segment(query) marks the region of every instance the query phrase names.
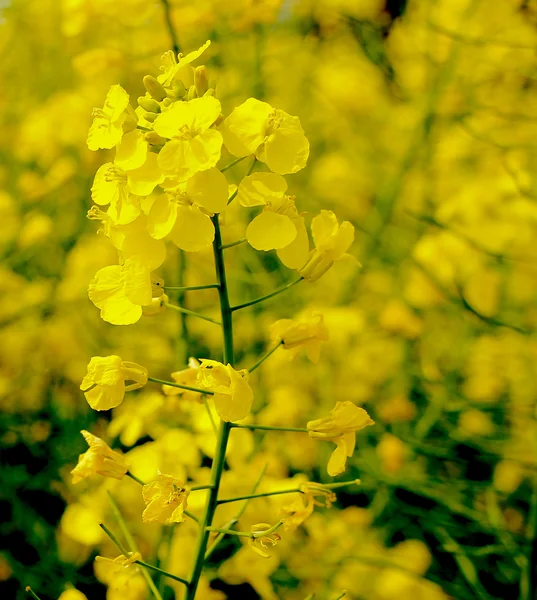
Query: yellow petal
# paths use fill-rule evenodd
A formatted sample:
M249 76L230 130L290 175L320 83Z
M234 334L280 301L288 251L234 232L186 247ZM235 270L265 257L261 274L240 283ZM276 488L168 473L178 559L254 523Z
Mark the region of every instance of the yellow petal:
M207 129L213 125L221 113L221 106L219 101L213 96L203 96L189 101L189 104L192 116L192 129L197 133Z
M329 243L332 237L336 235L338 228L338 223L337 218L333 211L325 210L321 210L320 214L312 219L311 228L312 234L316 247L322 249L322 247Z
M126 188L122 188L119 186L117 181L107 181L106 175L110 167L113 167L113 163L108 162L102 165L96 172L91 190L91 197L94 203L100 206L104 206L118 201L119 194L122 193L127 194Z
M124 135L121 142L117 147L114 163L125 171L140 168L144 163L148 153L148 145L141 130L136 129Z
M146 196L150 194L156 186L164 181L165 177L158 165L158 155L150 151L144 164L138 168L127 173L128 189L134 194L141 196Z
M303 217L297 217L293 222L297 231L297 235L291 243L285 247L277 250L277 254L282 263L287 267L291 269L301 269L305 264L309 254L309 240Z
M281 198L287 189L287 184L285 178L279 175L273 173L259 172L244 178L239 185L237 198L241 205L247 207L263 205L275 198Z
M305 167L309 154L309 142L303 133L299 131L279 128L269 138L264 147L264 159L268 167L276 173L282 174L295 173Z
M172 202L166 194L160 194L154 201L149 211L147 219L148 232L155 239L160 240L169 234L173 228L176 222L178 206L176 202Z
M254 153L264 140L267 121L273 109L270 105L254 98L249 98L242 104L234 109L230 115L226 120L226 127L239 141L242 145L248 148L250 154Z
M142 231L126 236L120 249L122 258L125 261L132 257L137 259L151 271L155 270L163 264L166 258L166 248L165 244L162 240L158 240L151 237L147 231Z
M289 245L297 237L297 230L292 220L285 215L279 214L265 209L261 214L256 217L248 226L246 230L246 237L248 241L255 249L269 251L267 250L283 248Z
M222 211L226 208L228 199L228 184L226 178L218 169L213 167L207 170L198 172L189 179L186 184L186 190L190 200L212 213L218 213Z
M193 252L201 250L207 247L212 243L215 233L213 224L208 216L201 212L201 210L195 206L180 206L177 211L177 217L175 225L170 235L173 242L181 249L189 252Z
M125 383L120 381L116 387L108 386L98 386L84 393L86 400L91 408L98 411L109 410L120 405L123 400L125 392Z
M327 471L330 476L334 477L340 474L345 471L347 456L347 446L345 441L342 437L336 441L337 447L332 454L329 460L327 467Z
M241 142L237 136L230 131L227 125L227 119L222 122L219 129L222 135L224 144L229 153L237 157L245 157L253 153L243 144Z
M136 305L126 298L121 280L122 270L121 266L117 265L113 265L99 270L89 285L88 294L90 299L101 311L101 318L107 322L118 325L125 325L132 324L138 321L142 314L142 310L141 306Z
M126 298L136 305L147 305L151 303L152 295L152 288L149 270L138 258L132 257L127 259L122 267L121 276Z

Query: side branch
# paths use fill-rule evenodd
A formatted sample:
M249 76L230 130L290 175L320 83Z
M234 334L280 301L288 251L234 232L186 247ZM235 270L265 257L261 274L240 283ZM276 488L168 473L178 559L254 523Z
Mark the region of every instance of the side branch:
M239 310L257 304L273 297L289 289L303 280L303 277L301 277L291 282L269 294L263 296L245 303L237 305L231 307L231 311Z

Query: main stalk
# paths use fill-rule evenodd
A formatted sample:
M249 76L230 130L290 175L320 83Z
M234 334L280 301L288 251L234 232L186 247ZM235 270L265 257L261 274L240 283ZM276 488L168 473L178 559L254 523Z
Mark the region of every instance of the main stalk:
M186 600L194 600L199 580L203 569L204 559L210 534L207 528L211 526L217 506L219 488L224 466L227 445L231 428L231 424L220 420L216 450L211 470L210 489L204 515L200 522L200 526L194 566L186 594ZM212 219L215 229L215 237L213 243L213 249L221 313L221 318L223 333L223 363L234 365L233 333L232 322L232 313L229 300L225 269L221 234L217 214Z

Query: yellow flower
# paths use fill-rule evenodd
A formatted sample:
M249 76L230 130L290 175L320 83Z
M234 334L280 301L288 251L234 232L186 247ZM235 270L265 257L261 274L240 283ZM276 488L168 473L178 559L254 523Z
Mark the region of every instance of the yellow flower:
M92 200L99 206L109 205L108 214L114 223L121 225L127 224L135 220L141 212L139 196L148 196L156 186L164 181L165 177L158 166L156 154L147 150L149 146L141 131L135 130L125 135L116 150L116 156L113 163L107 162L97 170L91 190Z
M146 505L147 505L142 515L142 520L147 523L154 522L164 524L181 523L184 519L184 511L187 507L187 499L190 492L189 488L184 485L184 483L172 476L159 472L156 480L144 485L142 491L143 498Z
M92 357L88 366L86 375L83 379L80 388L84 393L89 405L95 410L107 410L117 407L123 400L125 392L142 388L147 382L148 372L146 368L133 362L124 361L118 356L113 355L105 357ZM124 381L134 381L131 385L126 386Z
M297 321L290 319L282 319L275 322L270 328L271 336L276 342L281 341L284 349L290 349L295 350L295 355L301 347L304 347L309 358L313 362L318 362L320 356L321 342L329 339L328 330L324 323L323 315L314 312L306 321Z
M109 149L117 145L122 139L124 128L131 129L136 125L136 118L132 110L129 105L129 96L125 90L119 85L113 85L110 89L107 95L102 109L94 109L93 114L94 118L87 137L87 145L90 150Z
M142 306L147 306L152 303L153 291L149 269L136 258L132 257L126 260L123 265L113 265L105 267L99 270L89 285L88 294L90 299L101 311L101 318L111 324L122 325L134 324L142 317Z
M222 129L225 144L230 153L236 156L246 156L253 153L261 161L265 163L273 172L281 174L295 173L305 167L309 154L309 143L303 132L299 119L254 98L250 98L231 112L224 122Z
M179 384L194 387L196 386L200 363L197 359L190 357L188 363L188 368L171 373L172 380ZM180 395L186 401L192 401L202 403L202 394L200 393L187 390L167 385L163 385L162 388L163 393L167 396L175 396Z
M281 538L278 534L273 531L277 528L265 523L259 523L251 526L251 531L252 537L248 540L248 544L251 549L263 558L270 558L270 554L266 552L269 544L274 547ZM282 521L278 524L281 525Z
M294 531L313 513L314 505L313 497L311 494L303 493L290 504L281 509L284 530L289 531Z
M253 393L248 383L248 374L247 370L236 371L230 364L226 366L214 360L202 359L197 379L198 385L214 393L213 398L217 414L224 421L229 422L243 419L249 414L253 399Z
M75 588L64 590L58 599L59 600L87 600L87 596Z
M210 216L220 212L227 206L228 194L228 185L225 177L217 168L211 168L195 174L184 183L155 198L147 210L148 231L152 237L158 240L168 236L180 249L191 252L198 251L210 246L214 238L215 232Z
M182 79L188 72L191 63L201 56L210 45L211 43L210 39L197 50L191 52L186 55L178 54L178 62L172 50L162 54L162 65L160 68L163 73L156 78L165 87L170 87L176 79Z
M95 559L98 562L107 563L116 566L127 568L138 561L142 561L142 555L138 552L131 552L128 557L120 555L114 559L112 559L100 556L96 556Z
M347 457L352 456L356 440L355 432L375 423L365 410L356 406L350 401L336 403L329 416L308 422L307 427L311 438L321 440L334 442L337 446L328 463L327 471L330 476L336 476L345 470Z
M241 205L247 207L264 206L263 212L254 218L247 228L245 236L254 249L266 251L276 249L278 256L284 265L290 268L298 269L304 265L307 259L309 250L309 241L303 218L297 211L293 197L284 195L288 185L282 176L272 173L261 172L245 177L241 182L238 189L237 198Z
M120 480L124 477L128 470L128 465L123 455L114 451L101 439L84 430L80 431L90 447L85 453L80 455L77 466L71 472L73 477L72 481L75 484L84 479L95 474Z
M339 260L345 256L347 251L354 239L354 227L350 222L345 221L339 226L336 216L332 211L322 210L320 214L313 219L311 227L315 245L315 249L310 252L308 259L305 265L299 269L299 274L305 279L311 282L316 281L330 269L335 261Z
M158 155L158 163L163 172L182 181L186 180L197 172L214 167L220 158L222 142L222 134L212 127L218 118L221 110L220 102L212 96L204 96L187 102L179 101L172 104L170 108L158 116L154 123L154 131L168 140Z

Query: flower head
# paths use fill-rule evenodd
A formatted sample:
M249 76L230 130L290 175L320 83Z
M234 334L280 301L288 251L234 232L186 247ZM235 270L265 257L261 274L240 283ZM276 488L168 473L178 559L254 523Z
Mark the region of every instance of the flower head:
M253 393L248 383L248 370L237 371L230 365L224 365L214 360L202 359L197 379L198 385L212 392L216 411L220 418L227 422L241 420L249 414L253 399Z
M184 511L187 507L187 499L190 492L189 488L181 481L170 475L159 472L157 479L143 486L142 493L144 502L147 505L142 515L142 520L147 523L152 522L164 524L181 523L184 519Z
M128 465L123 455L113 450L101 439L84 430L80 431L90 447L85 453L80 455L77 466L71 471L73 483L77 483L82 480L92 475L96 474L117 479L122 479L128 471Z
M374 423L365 410L348 401L336 403L329 416L308 422L307 427L311 438L321 440L334 442L337 446L329 461L327 469L329 475L334 476L344 472L347 458L353 455L356 439L356 432Z
M305 167L309 154L309 143L303 131L299 119L254 98L249 98L232 112L230 116L225 119L222 130L225 144L230 153L236 156L246 156L253 153L261 161L265 163L275 173L284 174L297 172Z
M345 221L339 226L336 215L331 211L322 210L320 214L313 219L311 226L315 247L310 253L306 263L299 270L299 274L308 281L313 282L317 280L329 270L335 262L343 258L354 240L354 227L350 222Z
M142 388L147 382L148 372L146 368L133 362L123 361L117 354L105 357L92 357L87 368L87 373L83 379L80 388L84 393L89 405L95 410L107 410L117 407L123 400L125 392ZM130 385L125 385L125 381L133 381Z
M305 348L308 356L312 362L318 362L320 354L321 343L328 340L329 336L327 327L324 324L324 320L322 315L318 313L313 313L307 320L301 321L297 321L290 319L282 319L275 322L270 329L271 335L275 342L281 341L283 349L293 350L295 354L301 347Z

